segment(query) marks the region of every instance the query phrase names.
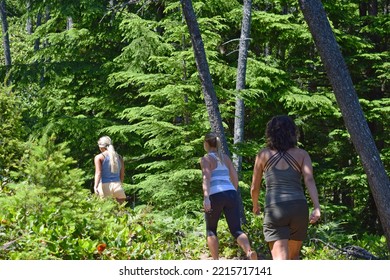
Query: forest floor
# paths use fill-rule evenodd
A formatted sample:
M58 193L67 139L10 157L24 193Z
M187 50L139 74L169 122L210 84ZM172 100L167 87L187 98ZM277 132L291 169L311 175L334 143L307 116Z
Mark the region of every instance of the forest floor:
M200 256L200 260L213 260L210 254L206 253L202 253ZM246 260L245 256L244 258L235 257L231 258L220 257L220 260ZM258 260L267 260L271 259L269 257L265 255L260 253L260 255L258 252L257 257L258 255Z

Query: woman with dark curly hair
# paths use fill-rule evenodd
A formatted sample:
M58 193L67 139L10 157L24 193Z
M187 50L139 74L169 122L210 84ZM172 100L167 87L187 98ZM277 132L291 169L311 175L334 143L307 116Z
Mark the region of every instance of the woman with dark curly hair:
M261 150L256 157L253 174L251 188L251 194L253 206L253 211L256 215L260 215L259 197L262 178L264 177L266 187L263 228L265 239L269 246L274 260L299 259L299 256L303 241L307 235L308 223L316 223L320 217L320 208L317 190L313 174L313 169L311 159L308 153L304 150L297 147L297 129L292 119L287 116L275 116L267 123L266 130L266 143L267 147ZM314 208L309 217L308 203L302 185L302 178L312 201Z

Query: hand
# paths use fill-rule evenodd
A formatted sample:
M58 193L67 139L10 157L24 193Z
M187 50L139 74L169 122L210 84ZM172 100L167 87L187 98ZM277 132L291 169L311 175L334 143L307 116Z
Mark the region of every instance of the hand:
M260 206L258 205L253 205L253 213L256 215L260 215Z
M204 208L205 213L206 212L210 212L211 210L211 203L209 197L205 197L204 200L203 204Z
M315 208L312 212L309 218L309 220L310 224L314 224L315 223L319 220L321 215L320 210L319 208Z

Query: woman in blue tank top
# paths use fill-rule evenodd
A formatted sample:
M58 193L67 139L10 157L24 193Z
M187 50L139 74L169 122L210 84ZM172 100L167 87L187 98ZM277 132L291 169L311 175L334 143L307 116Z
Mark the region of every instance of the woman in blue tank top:
M108 136L102 136L98 141L99 151L100 149L101 153L95 156L94 160L95 168L94 191L98 195L102 198L107 197L113 197L120 203L126 202L126 196L124 190L122 186L124 179L124 163L122 158L115 150L111 140Z
M299 259L299 256L303 241L307 235L308 223L316 223L320 217L320 208L317 190L313 174L313 169L310 157L306 151L297 147L297 129L292 119L287 116L276 116L267 123L266 130L267 147L261 150L256 157L253 173L251 189L251 194L253 205L253 211L256 215L260 215L259 197L262 178L264 177L266 187L263 228L265 239L270 248L273 259ZM302 177L313 204L314 208L309 217L309 212L306 197L302 185Z
M219 254L218 250L219 244L217 234L217 224L223 211L229 227L230 232L244 251L248 259L257 260L257 253L251 249L247 235L242 231L241 226L239 206L239 198L237 193L238 183L237 173L229 157L222 153L220 140L214 133L210 133L205 136L204 143L204 148L207 153L201 160L201 165L203 181L202 185L204 197L204 205L206 225L207 242L211 255L213 259L219 259Z

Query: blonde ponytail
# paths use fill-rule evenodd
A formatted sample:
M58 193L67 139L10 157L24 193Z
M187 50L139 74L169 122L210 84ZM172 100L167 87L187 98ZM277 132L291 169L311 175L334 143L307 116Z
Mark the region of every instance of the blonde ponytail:
M107 150L109 154L110 164L112 174L113 173L117 173L119 168L119 160L118 155L115 150L113 145L111 143L107 148Z
M107 149L109 156L111 172L113 173L117 173L119 169L119 157L115 150L111 140L110 137L106 136L102 136L98 141L99 148L100 147L102 147Z
M223 155L222 144L220 139L217 135L216 137L216 141L217 155L219 159L219 160L224 166L224 160Z

